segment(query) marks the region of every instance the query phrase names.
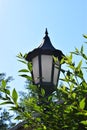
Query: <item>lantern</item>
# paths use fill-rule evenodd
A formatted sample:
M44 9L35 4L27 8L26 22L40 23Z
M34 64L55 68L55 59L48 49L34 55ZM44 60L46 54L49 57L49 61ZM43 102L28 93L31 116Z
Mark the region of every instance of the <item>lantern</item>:
M28 62L32 62L32 72L33 84L38 85L42 88L44 88L46 95L48 95L52 93L56 89L58 82L60 71L61 66L60 64L60 60L61 60L63 55L62 51L55 49L52 44L48 35L48 33L47 28L45 32L45 37L44 37L42 42L38 48L36 48L32 51L28 53L26 59ZM59 60L54 61L54 57L58 59Z

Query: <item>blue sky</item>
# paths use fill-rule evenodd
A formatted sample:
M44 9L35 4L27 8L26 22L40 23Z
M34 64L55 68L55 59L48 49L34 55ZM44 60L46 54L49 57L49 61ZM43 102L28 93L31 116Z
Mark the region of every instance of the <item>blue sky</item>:
M64 54L69 54L69 52L74 50L75 47L80 48L80 46L84 43L84 39L81 34L87 34L87 0L36 0L0 0L0 60L0 73L4 72L9 76L13 76L14 80L11 85L12 88L16 87L19 91L23 90L24 86L24 82L23 78L19 77L18 74L18 70L22 68L23 66L22 64L17 61L17 57L16 56L19 52L26 53L30 51L36 47L40 44L44 36L45 29L47 26L50 39L55 48L62 50Z

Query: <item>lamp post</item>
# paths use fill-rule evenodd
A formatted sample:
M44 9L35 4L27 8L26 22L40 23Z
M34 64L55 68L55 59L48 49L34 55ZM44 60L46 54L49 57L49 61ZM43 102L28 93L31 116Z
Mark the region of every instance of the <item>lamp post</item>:
M60 64L60 60L61 60L63 55L62 51L55 49L52 44L48 35L48 33L47 28L45 32L45 37L44 37L42 42L38 48L36 48L32 51L28 53L26 59L28 62L32 62L32 73L33 83L34 85L38 85L41 87L39 88L44 88L45 92L46 97L47 96L51 94L53 92L54 92L56 87L57 87L60 71L61 66ZM57 61L55 64L53 56L59 59Z

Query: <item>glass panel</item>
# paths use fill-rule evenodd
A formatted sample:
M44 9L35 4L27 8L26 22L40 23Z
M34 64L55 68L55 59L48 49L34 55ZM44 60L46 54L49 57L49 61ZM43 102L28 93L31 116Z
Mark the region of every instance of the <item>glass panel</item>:
M38 56L36 56L36 57L32 59L33 67L33 75L35 84L39 83L40 79L39 81L40 77L39 79L39 69Z
M60 66L59 62L55 62L57 63L54 65L54 71L53 84L56 85L57 85L57 82L59 70L59 66Z
M42 68L42 81L45 82L51 82L51 78L52 70L52 56L48 55L43 55L41 56L41 60L42 66L41 64Z

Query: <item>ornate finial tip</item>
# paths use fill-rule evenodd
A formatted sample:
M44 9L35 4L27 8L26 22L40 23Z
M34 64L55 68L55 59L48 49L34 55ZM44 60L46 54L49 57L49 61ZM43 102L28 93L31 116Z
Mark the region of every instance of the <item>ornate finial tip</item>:
M45 33L47 36L48 34L47 27Z

